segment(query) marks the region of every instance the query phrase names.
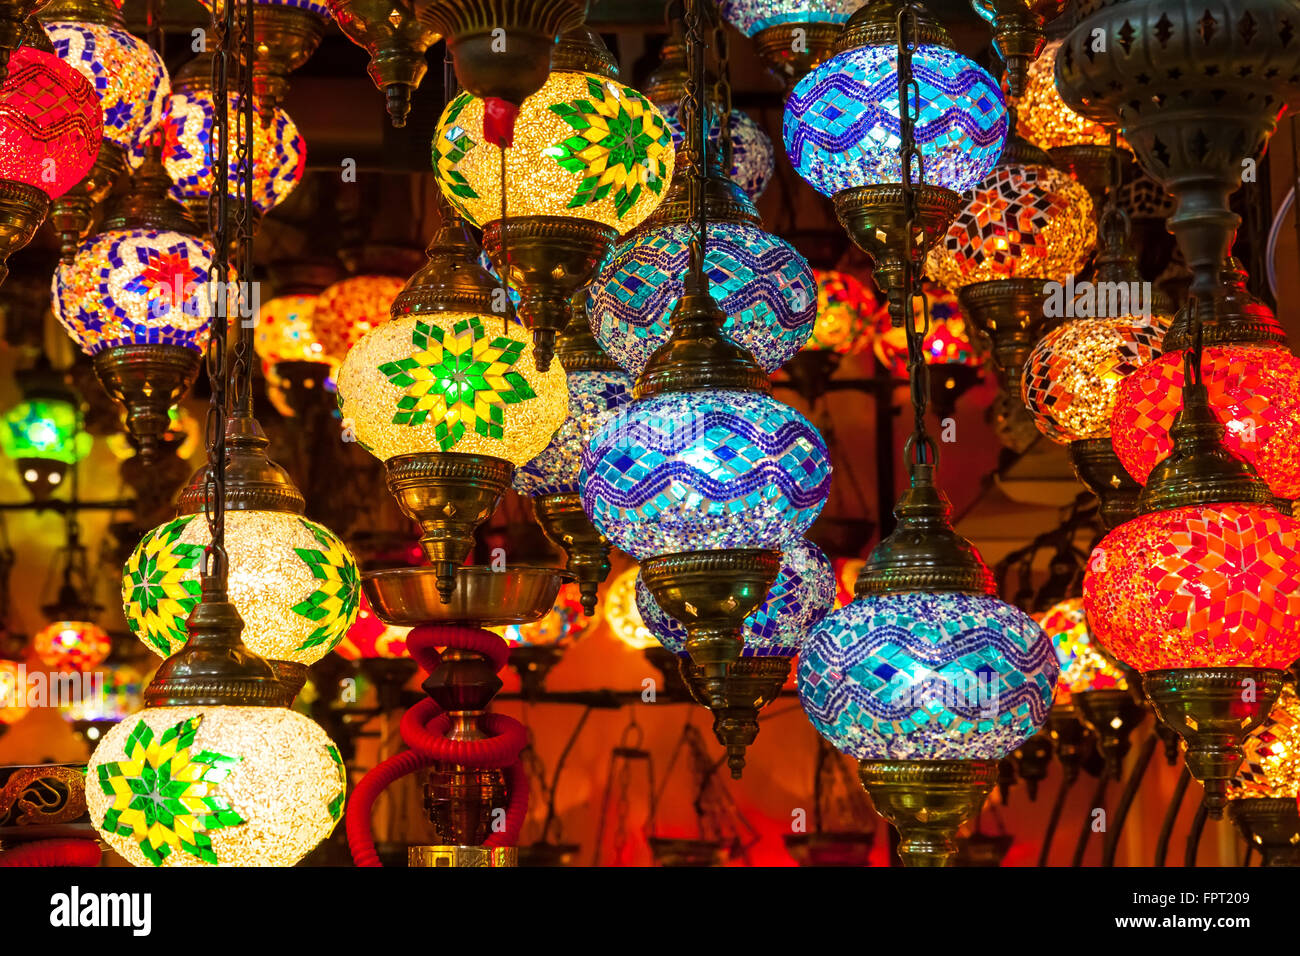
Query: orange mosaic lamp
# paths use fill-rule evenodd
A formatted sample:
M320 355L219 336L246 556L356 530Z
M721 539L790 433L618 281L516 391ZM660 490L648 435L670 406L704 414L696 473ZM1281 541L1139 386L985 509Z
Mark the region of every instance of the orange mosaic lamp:
M806 343L782 366L800 394L811 404L824 394L828 382L845 356L860 353L869 346L874 329L883 322L886 327L889 323L887 307L871 288L849 273L832 270L812 270L817 287L817 307L812 333Z
M1267 719L1247 738L1243 748L1245 756L1240 768L1230 785L1228 811L1231 819L1246 840L1260 850L1265 866L1300 866L1300 808L1296 805L1300 794L1300 697L1293 686L1287 685L1283 690Z
M312 330L326 360L335 363L341 363L350 349L370 331L389 319L392 303L406 284L406 278L385 275L367 274L346 278L327 287L316 300L310 319Z
M491 629L502 635L510 649L510 664L520 675L524 696L534 696L542 690L546 676L560 659L567 648L591 632L600 619L597 614L589 615L583 607L577 582L569 581L562 585L552 610L537 621Z
M33 637L33 649L42 663L57 670L84 672L96 668L106 660L111 650L111 641L106 631L92 622L77 620L61 620L50 623Z
M1092 553L1084 579L1085 607L1097 639L1119 659L1143 673L1143 690L1162 722L1185 739L1187 768L1205 785L1205 804L1212 817L1222 816L1228 784L1242 759L1242 741L1267 716L1287 676L1285 668L1300 656L1300 632L1293 624L1300 611L1300 521L1275 509L1271 492L1252 467L1224 446L1224 428L1210 406L1207 385L1193 381L1183 389L1183 406L1170 430L1173 450L1153 471L1139 501L1139 515L1112 530Z

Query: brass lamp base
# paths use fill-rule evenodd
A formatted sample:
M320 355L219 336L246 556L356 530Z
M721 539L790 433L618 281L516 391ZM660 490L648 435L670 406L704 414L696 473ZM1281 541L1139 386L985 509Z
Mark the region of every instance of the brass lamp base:
M284 706L291 706L305 685L309 674L308 665L298 662L266 659L276 677L284 689Z
M368 572L362 575L362 587L377 617L386 624L407 628L427 623L470 623L484 628L529 623L539 620L552 610L561 585L570 577L559 569L515 566L500 571L484 566L466 566L455 569L455 582L451 602L445 602L439 592L439 572L431 567L407 567Z
M753 38L756 51L764 63L788 88L792 88L800 79L833 54L836 41L842 31L843 24L825 23L782 23L758 31Z
M522 645L510 648L509 663L521 679L521 694L526 699L534 699L544 691L545 680L550 671L563 658L564 648L555 645L545 646Z
M694 699L711 710L714 716L713 729L718 742L726 749L729 769L734 780L742 777L747 747L755 741L759 731L758 712L774 700L789 677L792 662L789 657L743 657L731 664L724 678L707 678L700 666L684 659L680 663L682 676ZM723 701L722 707L710 702Z
M743 645L742 628L744 620L760 606L777 575L780 556L778 551L750 549L678 553L650 558L641 562L642 578L661 608L684 625L688 633L686 649L704 677L714 679L725 678L729 666L739 660ZM719 692L706 701L709 707L726 707L726 698Z
M1066 781L1073 781L1077 779L1083 762L1087 754L1089 732L1079 718L1078 712L1073 705L1064 706L1057 704L1050 709L1046 729L1052 741L1057 759L1061 764Z
M94 162L84 178L52 203L50 214L51 223L60 240L60 258L65 263L73 262L79 244L89 233L95 208L109 195L115 184L128 174L129 166L125 152L120 146L104 138Z
M93 368L106 392L125 408L127 430L133 440L142 463L149 464L159 459L161 438L170 428L169 411L186 393L197 377L201 361L201 353L182 346L159 344L131 344L103 350L93 356Z
M518 867L518 847L450 846L426 845L408 847L407 866L413 868L436 867Z
M1229 800L1227 807L1229 817L1246 841L1260 849L1263 866L1300 867L1300 811L1293 797L1258 797Z
M367 71L376 87L385 93L387 109L394 127L404 127L411 108L412 94L419 86L427 70L426 50L440 38L438 32L420 21L409 5L394 3L390 0L331 0L329 5L335 21L352 42L361 47L371 56Z
M1068 454L1078 479L1099 499L1101 520L1106 530L1110 530L1136 516L1142 488L1127 472L1116 454L1109 438L1077 440L1069 443Z
M606 538L596 529L582 507L581 496L575 492L537 496L533 502L536 516L547 538L564 551L567 558L566 569L577 578L582 605L588 616L595 613L598 597L598 588L610 571L610 545Z
M888 295L891 318L895 327L901 327L910 317L902 301L902 272L905 255L910 248L914 277L920 277L921 266L928 252L951 225L963 203L959 193L940 187L918 184L914 188L918 234L907 237L902 184L885 184L852 188L836 193L833 200L838 219L855 243L872 258L875 265L874 277L877 285Z
M1130 748L1130 735L1146 719L1147 709L1127 690L1109 688L1077 692L1072 697L1081 720L1096 736L1098 749L1105 760L1107 769L1113 779L1120 779L1123 760Z
M997 761L901 761L862 761L859 766L859 777L879 813L897 828L901 837L899 853L906 866L950 866L959 850L955 839L958 828L980 811L997 778Z
M315 51L324 35L327 21L319 15L294 6L274 4L258 4L254 7L253 30L256 53L253 71L253 87L261 112L262 123L269 125L275 107L279 106L288 90L287 75L305 64Z
M615 229L593 221L559 216L526 216L490 222L483 229L483 246L501 276L507 276L518 286L521 298L518 312L524 324L533 331L536 366L539 371L547 371L555 352L555 336L570 321L572 297L591 280L597 268L611 253L618 235Z
M388 488L405 514L420 525L423 532L420 544L437 571L437 587L444 603L450 602L456 581L456 569L465 560L473 546L475 529L492 514L513 478L514 467L510 462L492 456L439 452L396 456L385 462Z
M1018 397L1021 393L1021 377L1025 362L1045 329L1044 308L1047 298L1043 280L1018 278L987 281L966 286L959 290L958 296L962 306L978 330L988 337L991 344L995 370L1002 392Z
M8 275L7 261L10 255L26 246L45 219L50 209L50 201L47 195L39 189L17 181L0 179L0 284Z
M1226 803L1227 787L1243 758L1242 745L1244 740L1266 717L1276 701L1288 674L1284 670L1234 667L1230 668L1187 668L1156 670L1142 674L1143 688L1159 719L1179 733L1186 744L1185 762L1192 775L1205 786L1205 804L1211 818L1220 819Z
M1123 167L1130 167L1133 163L1132 156L1127 150L1121 149L1112 150L1109 146L1094 144L1079 144L1052 148L1048 152L1054 164L1068 171L1082 185L1087 189L1097 209L1101 208L1110 180L1113 157L1118 151Z

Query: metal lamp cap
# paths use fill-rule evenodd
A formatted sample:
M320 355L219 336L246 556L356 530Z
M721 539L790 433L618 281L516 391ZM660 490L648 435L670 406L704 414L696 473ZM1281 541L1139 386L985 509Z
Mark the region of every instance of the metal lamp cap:
M906 4L906 0L869 0L866 4L857 10L849 19L834 46L834 54L866 46L897 45L897 15ZM920 15L916 17L915 33L918 44L955 49L952 39L940 23L922 8Z
M463 221L443 205L443 222L433 236L426 250L428 259L411 277L393 301L390 311L393 318L411 314L426 314L452 311L502 315L513 319L514 310L501 284L480 264L478 247L468 238ZM493 308L498 305L503 307L502 313Z
M232 417L226 423L226 453L225 508L229 510L251 510L287 513L301 515L305 513L305 499L284 468L270 459L266 452L269 442L259 423L253 417ZM178 497L177 515L198 514L204 512L209 466L205 464L192 477Z
M1220 274L1220 286L1211 297L1198 297L1194 302L1201 325L1203 346L1239 344L1286 344L1286 335L1271 309L1250 291L1246 285L1247 275L1239 258L1228 257ZM1192 348L1191 309L1185 305L1177 314L1163 341L1163 352Z

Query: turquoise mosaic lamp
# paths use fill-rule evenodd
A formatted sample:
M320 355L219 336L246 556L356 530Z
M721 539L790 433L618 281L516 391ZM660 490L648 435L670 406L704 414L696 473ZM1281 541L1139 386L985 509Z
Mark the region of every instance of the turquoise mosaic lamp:
M738 692L726 693L731 688L723 687L729 706L715 713L714 734L727 753L732 774L739 776L744 767L746 748L757 737L759 712L773 700L789 678L791 664L810 628L825 616L835 602L836 578L830 561L817 546L802 537L785 546L775 581L761 605L744 620L742 659L733 664L727 679ZM685 648L687 630L661 607L638 574L635 589L636 606L648 631L670 652L685 660L683 667L688 687L706 689L696 698L707 705L708 682L690 660Z
M909 237L899 187L903 179L899 149L901 129L897 22L906 0L871 0L851 17L835 44L835 53L797 83L786 103L783 132L787 153L797 173L824 195L833 197L838 218L855 242L875 260L875 280L890 297L895 326L905 319L900 298L903 259L909 252L918 271L926 253L946 230L961 206L960 194L980 182L995 166L1007 136L1008 114L996 80L973 61L957 52L945 30L922 10L905 19L915 93L908 100L915 150L908 163L915 196L915 234Z
M796 81L831 54L841 29L850 16L863 4L863 0L721 0L720 11L723 17L754 42L757 52L773 72L788 83Z

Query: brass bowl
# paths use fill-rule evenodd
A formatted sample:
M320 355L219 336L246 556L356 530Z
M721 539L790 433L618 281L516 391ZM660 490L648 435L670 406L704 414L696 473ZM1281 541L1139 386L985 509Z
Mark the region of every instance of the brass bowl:
M575 578L569 573L553 568L516 566L497 572L486 566L470 566L457 568L455 588L448 603L443 603L437 588L437 570L432 567L399 568L365 573L362 577L363 588L377 616L388 625L415 626L420 624L462 622L486 627L528 623L539 620L553 609L560 585Z

